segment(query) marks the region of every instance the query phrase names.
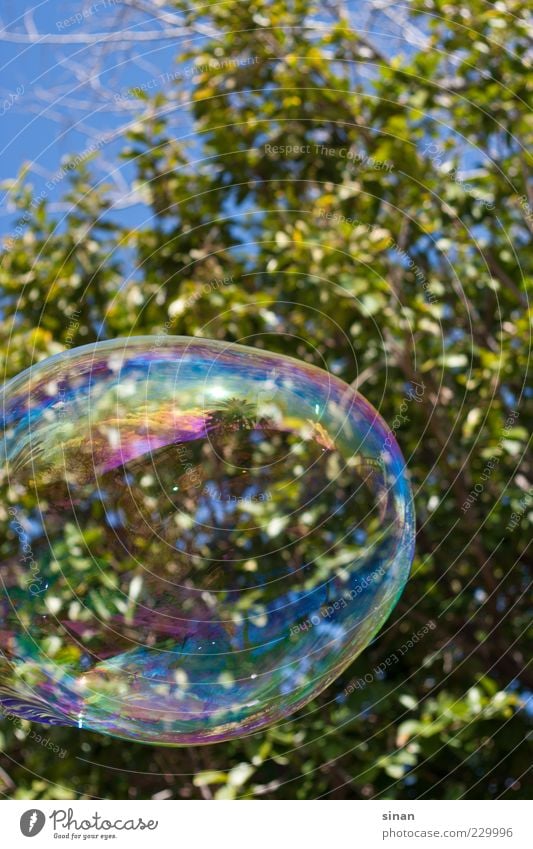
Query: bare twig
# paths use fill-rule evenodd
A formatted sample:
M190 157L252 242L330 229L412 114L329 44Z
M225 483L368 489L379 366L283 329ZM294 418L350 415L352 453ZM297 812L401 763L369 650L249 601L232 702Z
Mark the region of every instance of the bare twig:
M217 33L205 26L197 24L193 27L171 27L157 30L145 31L128 31L88 33L86 32L69 34L14 32L4 29L0 31L0 41L23 44L61 44L65 45L76 44L100 44L108 42L124 44L183 38L193 35L200 35L208 37L216 37Z

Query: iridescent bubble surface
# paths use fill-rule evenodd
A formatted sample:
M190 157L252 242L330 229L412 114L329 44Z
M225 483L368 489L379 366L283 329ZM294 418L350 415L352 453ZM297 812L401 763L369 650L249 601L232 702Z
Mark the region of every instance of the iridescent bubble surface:
M411 497L403 460L393 435L368 401L330 374L293 359L237 345L177 337L139 337L88 345L39 363L7 384L1 397L4 432L1 455L2 521L7 550L0 567L0 703L3 711L49 723L72 725L139 741L179 745L219 741L247 734L290 715L330 684L365 647L389 615L407 579L413 553L414 527Z

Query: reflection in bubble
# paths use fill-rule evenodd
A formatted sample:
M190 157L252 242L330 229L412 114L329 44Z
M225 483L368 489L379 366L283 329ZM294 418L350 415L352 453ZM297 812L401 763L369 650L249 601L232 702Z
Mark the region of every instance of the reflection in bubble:
M1 398L4 427L1 480L4 530L10 549L1 566L0 629L0 703L13 713L47 723L68 724L146 742L173 744L212 742L244 735L291 714L331 683L368 643L390 613L408 577L414 537L411 497L403 461L393 436L371 405L339 380L312 366L254 349L196 339L144 337L87 345L43 362L8 383Z

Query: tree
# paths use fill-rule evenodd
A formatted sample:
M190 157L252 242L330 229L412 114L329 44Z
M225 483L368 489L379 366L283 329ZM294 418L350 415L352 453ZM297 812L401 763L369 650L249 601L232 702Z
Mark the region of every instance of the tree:
M68 212L61 222L21 175L11 189L22 219L1 256L2 326L6 341L0 352L5 378L62 348L123 334L170 333L246 342L312 362L357 385L394 428L411 472L417 509L417 551L410 583L381 636L310 709L261 735L202 750L152 750L61 728L52 732L69 757L49 762L42 746L28 747L30 728L6 722L4 769L19 789L6 786L14 796L65 798L76 795L148 797L163 790L178 797L460 798L525 797L525 695L530 685L522 636L527 625L528 549L531 533L532 469L527 453L532 393L527 387L530 335L531 260L526 251L531 232L530 121L526 105L533 81L527 65L527 8L518 0L462 4L430 0L409 14L425 41L400 57L389 57L354 27L343 4L320 6L306 0L257 1L196 7L177 1L172 10L187 31L199 26L213 35L177 54L177 67L198 66L188 89L195 142L180 138L169 124L170 95L138 89L138 120L126 134L122 154L134 170L133 185L151 211L143 227L119 224L105 183L94 184L89 160L66 169ZM87 760L71 765L81 741ZM413 637L429 623L436 623L428 638ZM125 769L111 775L97 762ZM75 567L76 553L66 545L65 555Z

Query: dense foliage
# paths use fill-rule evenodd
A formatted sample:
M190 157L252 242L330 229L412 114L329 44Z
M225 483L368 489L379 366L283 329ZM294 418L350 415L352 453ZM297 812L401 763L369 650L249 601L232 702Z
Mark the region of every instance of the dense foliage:
M62 218L50 210L48 197L36 198L24 173L10 188L21 217L5 244L0 271L3 376L7 378L50 354L104 337L172 333L243 342L305 359L358 386L392 425L410 468L417 510L417 551L410 582L390 620L373 644L317 702L281 726L233 743L194 749L151 748L75 731L2 720L0 789L14 798L124 797L203 798L517 798L525 796L528 666L523 636L528 623L528 551L533 516L532 461L527 455L533 399L527 382L530 342L532 187L529 179L531 124L526 104L533 88L527 57L526 5L519 0L455 2L427 0L409 14L425 40L393 59L352 27L341 8L298 0L260 0L191 6L181 1L173 4L187 26L213 34L177 51L177 70L197 65L196 74L174 74L175 97L141 86L127 96L138 101L138 114L124 137L122 156L133 190L148 208L142 225L124 225L112 207L106 182L94 180L90 155L65 164L61 187L69 209ZM65 559L75 571L80 548L65 529ZM183 133L169 126L168 115L175 109L183 111Z

